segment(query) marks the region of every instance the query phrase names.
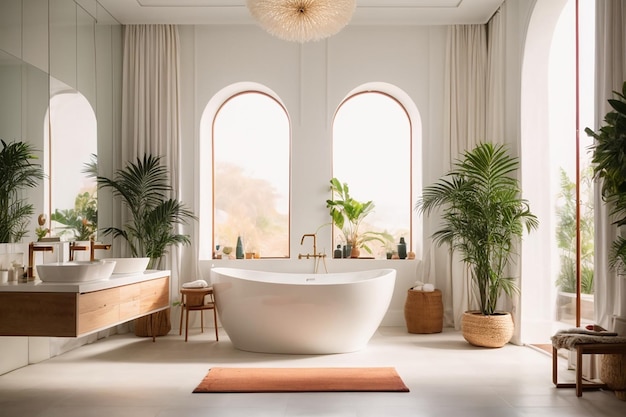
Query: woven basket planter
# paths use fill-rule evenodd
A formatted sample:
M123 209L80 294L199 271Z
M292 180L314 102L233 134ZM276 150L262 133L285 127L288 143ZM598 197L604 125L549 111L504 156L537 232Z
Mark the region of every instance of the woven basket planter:
M134 327L135 335L139 337L152 337L153 333L152 329L154 325L155 331L154 336L166 336L171 330L170 311L169 307L167 310L159 311L150 315L137 318L134 322Z
M600 371L600 379L606 384L609 389L614 390L617 397L622 401L626 401L626 355L612 354L602 355Z
M442 294L440 290L435 290L431 292L418 291L409 289L407 293L404 309L404 314L408 332L410 333L425 334L442 332L443 324L443 311Z
M462 332L466 341L473 345L481 347L499 348L508 343L512 337L514 329L514 324L510 313L499 313L495 315L483 315L475 311L469 311L464 313L462 320Z

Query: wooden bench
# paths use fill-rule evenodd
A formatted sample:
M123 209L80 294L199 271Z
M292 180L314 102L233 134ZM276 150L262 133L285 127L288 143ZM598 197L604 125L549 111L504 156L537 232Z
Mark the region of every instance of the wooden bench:
M576 388L576 396L581 397L584 389L607 389L607 384L600 382L583 381L582 372L582 365L583 355L588 354L626 354L626 343L580 343L575 345L576 357L576 372L575 383L558 383L558 371L557 367L558 359L557 353L558 349L553 343L552 362L552 372L553 382L557 388Z

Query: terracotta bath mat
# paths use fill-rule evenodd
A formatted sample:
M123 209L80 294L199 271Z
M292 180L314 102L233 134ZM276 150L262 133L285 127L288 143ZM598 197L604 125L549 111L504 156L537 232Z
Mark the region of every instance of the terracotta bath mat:
M248 393L257 392L261 393L278 392L373 392L377 391L394 392L408 392L408 389L394 368L389 367L359 368L223 368L217 367L210 369L207 375L193 392L198 393Z

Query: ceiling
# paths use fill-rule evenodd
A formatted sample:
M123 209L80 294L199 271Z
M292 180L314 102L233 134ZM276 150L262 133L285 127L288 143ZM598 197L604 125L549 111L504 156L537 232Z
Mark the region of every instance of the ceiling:
M421 25L436 25L459 24L486 23L504 0L357 0L357 8L350 24ZM121 24L145 24L158 23L181 24L255 24L246 7L246 0L98 0Z

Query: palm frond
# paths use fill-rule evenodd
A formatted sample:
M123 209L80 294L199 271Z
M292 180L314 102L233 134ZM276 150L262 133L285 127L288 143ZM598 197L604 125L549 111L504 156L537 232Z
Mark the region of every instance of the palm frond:
M114 238L121 237L126 241L133 256L137 257L148 256L154 261L160 258L166 253L169 246L179 244L190 244L189 236L176 232L177 225L185 224L196 218L191 210L187 209L183 203L168 196L172 189L169 183L169 174L166 168L160 164L161 158L147 154L133 163L129 163L125 168L117 171L112 179L101 176L97 176L99 186L112 189L113 195L121 199L122 203L127 207L131 216L131 220L121 228L110 227L103 230L104 235L112 234Z
M26 202L22 194L23 189L36 187L40 180L45 177L43 170L40 165L34 162L37 158L35 154L36 150L32 145L26 142L7 142L0 140L2 147L0 151L0 243L18 242L25 236L30 218L34 211L34 206Z

